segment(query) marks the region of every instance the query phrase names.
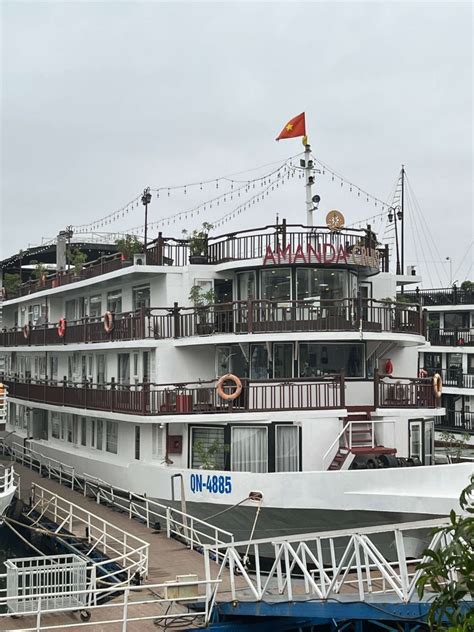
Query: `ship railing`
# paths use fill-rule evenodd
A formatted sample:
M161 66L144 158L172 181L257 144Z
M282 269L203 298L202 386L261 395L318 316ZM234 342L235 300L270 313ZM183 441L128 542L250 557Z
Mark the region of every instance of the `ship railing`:
M117 508L128 514L130 519L136 519L146 524L147 528L152 528L159 531L164 523L168 539L173 537L182 541L193 550L203 551L204 544L210 546L217 560L220 553L219 545L235 541L232 533L174 507L165 505L145 496L113 485L99 478L85 473L84 478L84 495L93 497L98 504L103 503Z
M400 377L389 375L383 375L375 370L374 379L374 402L375 408L436 408L441 406L441 399L435 397L432 378L428 377L424 378Z
M293 597L324 600L337 599L341 593L351 593L354 600L363 602L375 593L389 594L403 604L416 598L416 584L424 571L417 563L428 561L428 556L419 557L413 549L414 544L419 546L419 551L429 549L436 552L450 543L452 536L439 531L440 527L449 526L449 520L445 518L408 523L371 527L235 542L231 545L223 546L224 555L218 571L214 575L210 562L210 553L205 546L206 579L216 579L230 586L230 600L238 601L240 593L250 593L255 601L275 600L275 595L283 601L292 601ZM219 584L208 597L212 605L218 596Z
M474 345L474 330L467 327L454 327L452 328L446 327L444 328L430 328L428 331L429 342L434 346L450 346L457 347L470 346Z
M242 378L242 392L236 399L224 401L216 391L216 380L203 380L196 382L158 384L147 382L132 384L118 384L113 378L110 383L100 384L85 382L71 382L65 375L61 382L49 380L31 380L25 381L5 377L10 397L84 409L98 410L137 415L160 415L221 413L228 414L274 410L334 409L344 407L344 375L326 374L316 378L267 379L257 380ZM230 384L224 386L224 392L231 394L234 387Z
M84 628L116 630L118 625L123 632L133 629L141 622L146 625L151 622L166 627L178 624L191 626L197 620L210 621L210 603L207 597L215 588L217 580L203 580L187 575L177 576L176 580L142 585L115 586L113 590L113 600L109 600L110 590L91 583L84 589L50 583L49 586L34 583L35 588L27 591L19 590L7 596L7 588L2 588L8 581L7 574L0 574L0 626L2 630L11 620L12 615L21 616L22 632L37 632L54 629L61 630ZM13 601L17 605L16 612L12 612L9 608ZM71 616L79 611L81 619ZM67 567L62 575L68 576ZM93 570L88 566L88 574Z
M391 424L394 432L395 426L395 420L387 419L383 419L377 420L369 419L367 420L343 422L343 427L335 439L324 454L322 459L323 465L323 469L327 470L331 464L336 454L341 447L349 451L353 449L353 430L363 428L370 435L370 439L367 440L364 446L357 442L357 447L362 447L373 448L378 445L376 431L380 426L380 424ZM396 441L393 433L392 444Z
M87 557L97 558L92 565L95 569L96 577L101 584L110 586L109 591L113 592L117 586L129 584L132 579L146 578L148 573L149 543L79 506L32 482L31 495L31 506L25 515L40 525L43 517L57 525L52 532L57 537L71 538L73 536L87 545L82 553ZM90 555L94 552L99 553L98 557Z
M408 290L404 290L403 296L414 302L420 303L425 306L452 305L474 305L474 287L465 288L454 286L447 288L422 289ZM399 297L403 295L399 294Z
M13 466L4 465L0 465L0 494L5 494L10 492L16 488L18 494L20 490L20 480L18 475L15 471Z

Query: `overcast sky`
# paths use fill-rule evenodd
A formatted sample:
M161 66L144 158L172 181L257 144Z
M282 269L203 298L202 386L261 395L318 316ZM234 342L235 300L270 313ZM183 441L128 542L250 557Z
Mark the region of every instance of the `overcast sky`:
M121 207L147 186L166 186L212 178L283 160L303 150L299 139L275 142L275 137L288 119L305 110L313 153L351 181L387 202L403 162L420 207L407 209L407 264L419 263L427 286L447 285L451 272L446 256L452 258L453 281L473 277L473 19L471 2L376 2L251 3L69 2L2 2L1 173L1 258L53 236L65 226L91 222ZM216 231L223 232L266 224L278 214L294 223L305 222L303 183L296 178ZM381 209L325 174L317 176L315 191L322 197L316 223L323 223L328 209L340 208L349 224L378 214ZM152 222L217 195L215 185L159 197L149 208ZM118 231L141 224L141 206L122 220L100 230ZM180 236L182 228L198 225L189 218L173 222L164 232ZM228 203L200 215L213 222L234 207ZM372 224L383 229L386 217L376 217ZM266 171L261 169L242 177L253 177Z

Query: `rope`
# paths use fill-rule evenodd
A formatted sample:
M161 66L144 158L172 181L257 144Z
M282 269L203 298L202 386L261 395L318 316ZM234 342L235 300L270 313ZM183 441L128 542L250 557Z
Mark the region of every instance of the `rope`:
M15 535L21 539L26 544L33 549L42 556L46 555L42 552L29 541L25 538L10 524L9 523L12 519L8 518L4 518L4 524L15 533Z
M241 505L249 499L248 497L247 497L235 504L217 513L202 519L205 521L207 521L227 512L228 511Z
M263 499L258 500L258 505L251 532L249 539L250 540L248 544L247 547L245 554L243 558L243 565L247 567L249 559L248 555L251 543L250 542L252 540L258 519L261 508L262 501Z

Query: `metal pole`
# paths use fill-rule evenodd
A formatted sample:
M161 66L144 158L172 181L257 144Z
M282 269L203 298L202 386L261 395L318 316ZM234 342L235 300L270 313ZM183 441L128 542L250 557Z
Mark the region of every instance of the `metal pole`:
M148 205L151 201L150 187L145 187L141 200L145 208L144 229L144 251L146 256L147 243L148 221Z
M305 177L306 199L306 215L307 219L306 222L307 226L313 226L312 211L313 213L312 189L312 185L314 182L314 176L311 175L311 171L313 167L313 163L311 159L311 148L310 144L306 141L305 148L305 159L304 157L305 164Z
M404 255L404 219L405 215L404 210L404 187L405 171L404 166L402 163L401 176L401 216L402 214L401 221L401 274L404 274L405 267L404 262L405 264Z

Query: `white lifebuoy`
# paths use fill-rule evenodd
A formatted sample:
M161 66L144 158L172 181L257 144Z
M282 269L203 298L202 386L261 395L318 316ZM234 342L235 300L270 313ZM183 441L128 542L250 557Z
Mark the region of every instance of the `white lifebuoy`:
M240 379L236 376L230 373L221 377L218 381L216 385L217 394L224 400L235 400L241 394L242 390L242 383ZM224 390L224 384L228 381L233 381L235 385L235 390L231 393L226 393Z

